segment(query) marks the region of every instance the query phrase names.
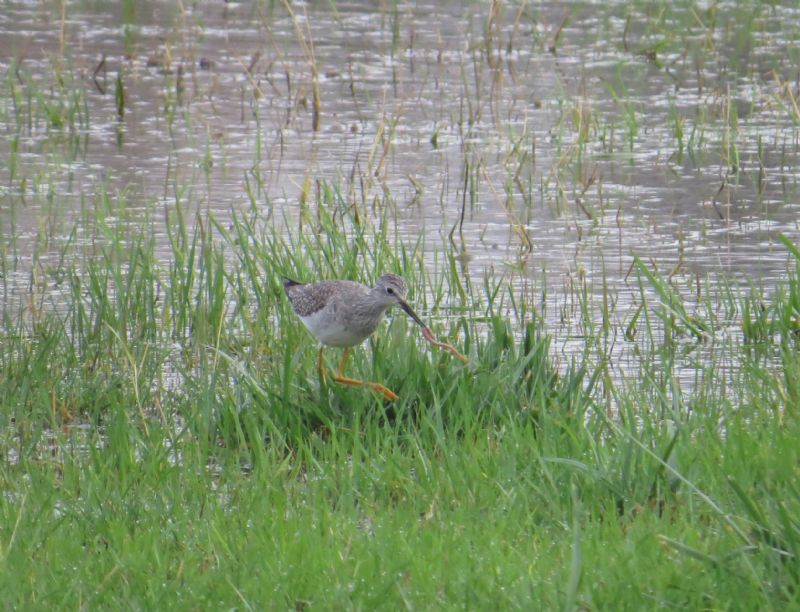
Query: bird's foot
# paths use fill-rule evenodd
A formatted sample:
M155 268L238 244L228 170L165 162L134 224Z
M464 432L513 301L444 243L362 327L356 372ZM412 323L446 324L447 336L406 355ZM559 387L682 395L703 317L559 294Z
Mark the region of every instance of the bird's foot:
M374 391L383 395L386 400L393 401L398 401L399 396L386 387L378 383L362 381L338 375L334 377L334 381L338 383L353 386L364 386L368 387Z
M377 392L382 394L388 400L393 402L398 400L399 396L391 390L384 386L378 383L369 383L368 386Z

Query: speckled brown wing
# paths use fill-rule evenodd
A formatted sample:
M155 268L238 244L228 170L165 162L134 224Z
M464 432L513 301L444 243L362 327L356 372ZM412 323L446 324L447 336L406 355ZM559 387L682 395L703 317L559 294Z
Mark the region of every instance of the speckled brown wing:
M357 291L353 291L353 295L360 295L366 292L366 288L356 283L345 281L323 281L311 284L301 284L287 279L284 283L284 287L293 309L298 316L303 317L311 316L326 306L336 294L341 293L345 286L353 285Z
M298 316L303 317L309 316L323 308L332 293L333 289L322 286L313 291L309 291L310 286L303 284L293 284L285 283L284 287L290 303L293 309Z

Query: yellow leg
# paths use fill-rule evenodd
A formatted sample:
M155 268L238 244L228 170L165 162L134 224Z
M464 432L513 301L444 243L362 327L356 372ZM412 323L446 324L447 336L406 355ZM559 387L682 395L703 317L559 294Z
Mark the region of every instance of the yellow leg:
M345 347L343 351L338 370L333 380L339 383L352 386L365 386L383 395L387 400L394 401L398 400L399 396L389 389L378 383L361 381L356 379L349 378L344 375L344 370L350 351L350 347Z
M326 376L323 358L323 347L320 347L318 354L318 368L323 384L327 384Z

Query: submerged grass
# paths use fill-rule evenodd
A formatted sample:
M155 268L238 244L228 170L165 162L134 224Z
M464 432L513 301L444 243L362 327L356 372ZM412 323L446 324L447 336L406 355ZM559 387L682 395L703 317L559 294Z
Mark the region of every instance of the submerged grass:
M762 295L734 298L743 312L768 314L770 332L741 346L737 389L726 389L713 361L706 364L709 385L684 389L674 380L674 363L684 343L705 340L670 280L640 265L644 301L647 285L662 306L646 303L627 325L648 338L640 380L610 383L605 366L577 362L557 373L549 355L549 337L531 297L507 291L507 279L487 277L482 285L460 280L452 251L439 254L443 264L428 268L419 246L400 243L386 214L374 224L344 207L335 187L323 184L303 231L279 231L253 209L224 226L205 216L188 222L180 207L166 214L170 257L157 257L153 221L133 235L123 221L96 222L94 248L50 271L62 285L60 307L16 312L6 303L0 359L0 449L0 591L5 606L112 607L445 607L782 608L797 604L800 515L797 398L800 382L795 335L797 275L769 302ZM353 355L353 373L385 383L402 397L393 405L364 390L322 385L316 374L314 345L283 299L280 276L374 279L386 271L403 272L413 290L412 299L437 333L469 354L468 366L430 348L400 315ZM676 330L671 339L652 328L659 319ZM599 346L609 331L607 326L592 328ZM454 307L441 310L446 293Z

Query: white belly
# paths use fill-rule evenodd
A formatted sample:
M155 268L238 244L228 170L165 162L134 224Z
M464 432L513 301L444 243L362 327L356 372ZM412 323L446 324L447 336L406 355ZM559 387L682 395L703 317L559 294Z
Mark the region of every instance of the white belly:
M316 313L300 318L303 323L322 345L338 347L354 346L364 341L374 330L361 328L344 323L337 317L331 319L329 311L322 309Z

